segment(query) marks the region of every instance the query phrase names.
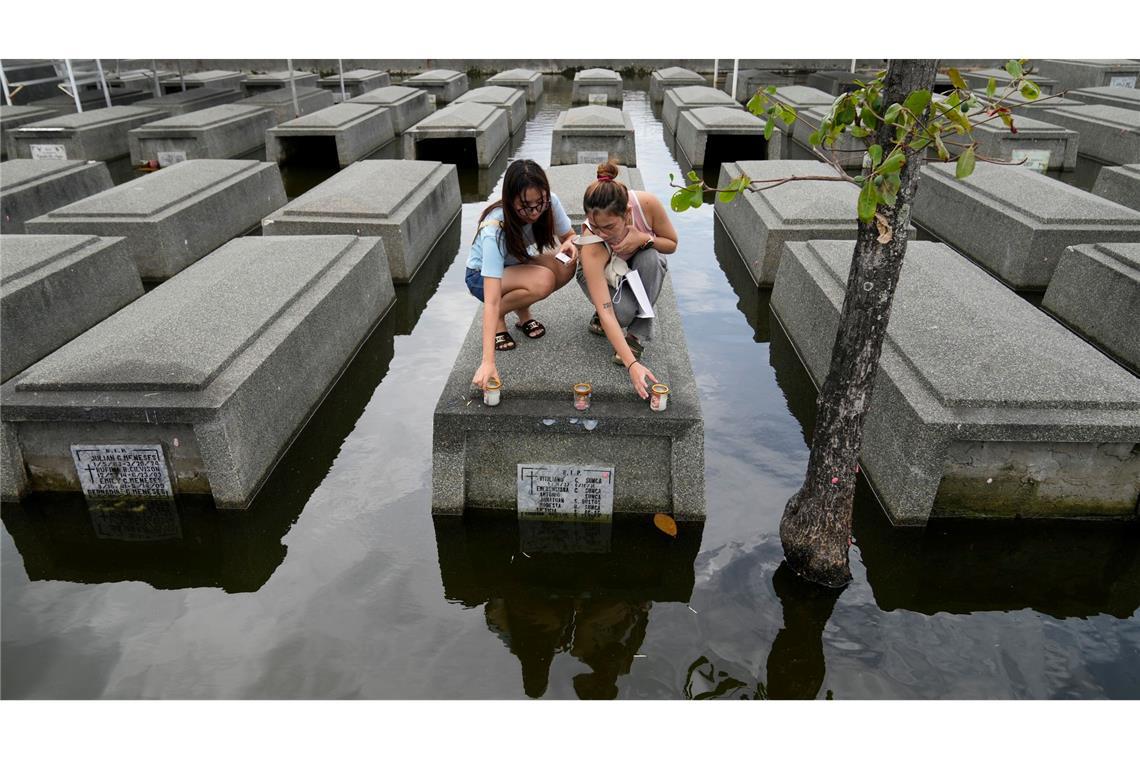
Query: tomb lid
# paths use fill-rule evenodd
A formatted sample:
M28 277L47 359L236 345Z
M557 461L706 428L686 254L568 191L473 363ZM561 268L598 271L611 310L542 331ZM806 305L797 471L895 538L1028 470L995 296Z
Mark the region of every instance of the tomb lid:
M983 122L975 125L974 130L978 132L1005 134L1006 139L1038 139L1048 136L1058 136L1076 139L1078 136L1076 132L1063 126L1031 118L1023 113L1014 113L1013 124L1018 130L1017 134L1012 134L1009 129L999 120ZM981 111L975 111L968 115L975 116ZM1038 113L1038 111L1031 111L1028 113Z
M38 132L64 132L103 127L121 122L146 118L160 118L166 114L160 109L135 106L113 106L79 113L71 113L53 117L27 125L23 125L15 130L16 134L34 134Z
M292 104L292 88L275 88L251 96L241 101L247 104L261 104L269 106ZM316 97L325 98L330 95L327 90L314 86L299 86L295 88L298 100Z
M775 217L783 226L857 225L855 213L859 191L855 185L847 182L820 180L798 180L756 192L746 192L737 203L743 200L767 217ZM723 165L729 176L735 178L742 171L754 180L777 180L789 177L822 176L839 176L835 169L820 161L804 160L773 160L769 161L740 161ZM763 213L761 209L767 209L771 213Z
M585 219L584 203L584 189L597 179L597 164L570 164L550 167L545 170L549 181L551 192L559 197L565 211L572 221ZM646 190L642 174L638 169L633 167L619 166L617 180L633 190Z
M1083 101L1057 96L1042 95L1032 100L1026 98L1018 91L1003 94L1000 90L992 96L988 96L983 88L971 91L981 102L993 102L1001 99L1004 105L1017 106L1013 110L1014 117L1018 119L1018 112L1023 109L1030 108L1054 108L1084 105Z
M1127 102L1135 104L1140 102L1140 89L1125 88L1121 87L1100 86L1096 87L1081 88L1076 90L1070 91L1070 96L1078 98L1082 95L1087 95L1102 98L1109 98L1123 102Z
M556 120L555 129L587 129L610 128L623 130L632 129L632 123L628 114L618 108L596 105L590 105L572 108L559 114Z
M427 117L414 126L411 131L421 131L427 129L479 129L489 127L496 118L507 119L506 115L500 108L482 103L470 102L453 103Z
M371 114L378 114L385 109L374 104L344 102L286 122L271 129L274 134L294 128L299 129L311 128L322 129L336 129L357 121Z
M0 173L0 188L5 193L17 191L28 185L41 182L48 179L61 177L84 167L97 165L101 162L82 160L52 160L18 159L3 161L3 169ZM11 238L5 237L5 244Z
M681 118L687 118L691 120L700 128L753 128L758 132L762 132L766 121L739 107L712 106L691 109L681 114Z
M621 81L620 75L616 72L612 70L604 68L592 68L582 70L576 73L575 80L580 82L585 81L603 80L608 81Z
M652 73L661 79L668 81L674 80L681 81L705 81L702 75L686 68L674 66L656 70Z
M672 88L666 93L665 97L670 98L680 105L702 104L715 105L739 105L728 93L711 87L700 85L691 85Z
M137 128L145 132L160 132L169 130L206 129L241 121L272 113L269 109L263 106L233 103L214 106L152 122Z
M247 74L244 81L248 84L252 83L277 82L282 82L286 83L290 80L290 70L280 70L257 74ZM310 72L296 70L292 72L294 81L301 80L312 80L317 76Z
M834 96L817 88L801 85L778 86L776 92L776 98L782 102L796 108L801 108L809 106L831 105L836 100Z
M362 69L354 69L354 70L343 72L343 75L335 74L319 79L323 83L338 83L341 77L347 82L351 81L355 82L384 77L387 76L387 72L378 70Z
M1101 104L1091 104L1045 112L1050 116L1112 127L1124 131L1134 132L1140 129L1140 111Z
M450 81L465 75L461 72L445 69L433 69L421 73L405 80L407 82L426 83Z
M6 236L4 243L4 255L0 259L0 283L8 290L17 280L40 272L58 260L85 249L93 249L123 239L115 237L107 238L89 235L21 235Z
M45 119L57 113L56 109L33 106L5 105L0 105L0 123L7 123L15 119L23 119L25 124L29 119L27 118L42 115Z
M188 90L155 97L136 102L135 106L160 108L164 105L174 105L190 103L224 97L240 97L240 90L231 90L197 87ZM235 96L234 92L239 94Z
M456 99L456 103L472 102L485 103L503 106L523 98L523 93L515 88L491 85L470 90Z
M436 176L441 176L444 164L434 161L384 159L357 161L289 203L273 216L282 219L293 217L334 217L340 219L381 220L394 216L407 201Z
M384 105L393 105L402 103L410 99L421 98L426 101L428 95L419 89L397 85L390 85L375 89L351 99L347 102Z
M537 78L542 78L539 72L523 68L517 68L504 71L489 78L488 81L531 81Z
M1005 69L992 68L961 72L964 77L983 78L988 79L993 78L999 83L1010 81L1014 79ZM1040 85L1057 85L1057 80L1043 75L1038 72L1025 74L1033 82Z
M1077 247L1090 248L1100 253L1117 264L1122 269L1131 273L1131 278L1140 282L1140 242L1131 243L1123 242L1102 242Z
M1114 68L1136 70L1140 71L1140 61L1129 59L1046 59L1052 62L1081 65L1097 68Z
M241 77L242 73L238 71L220 70L208 70L206 71L188 73L183 76L183 79L196 82Z

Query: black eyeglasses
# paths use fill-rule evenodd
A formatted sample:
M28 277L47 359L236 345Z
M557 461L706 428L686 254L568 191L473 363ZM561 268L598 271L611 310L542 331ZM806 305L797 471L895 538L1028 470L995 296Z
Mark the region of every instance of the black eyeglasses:
M545 198L536 205L527 205L520 203L516 205L516 210L521 214L529 214L538 213L544 211L549 204L549 198Z

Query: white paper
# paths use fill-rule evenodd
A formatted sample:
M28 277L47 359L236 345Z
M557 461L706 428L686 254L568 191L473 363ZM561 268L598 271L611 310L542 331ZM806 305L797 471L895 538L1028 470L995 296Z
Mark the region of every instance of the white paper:
M654 318L655 314L650 300L637 271L631 270L625 276L625 282L629 284L630 288L638 302L639 308L639 312L637 316L640 318Z

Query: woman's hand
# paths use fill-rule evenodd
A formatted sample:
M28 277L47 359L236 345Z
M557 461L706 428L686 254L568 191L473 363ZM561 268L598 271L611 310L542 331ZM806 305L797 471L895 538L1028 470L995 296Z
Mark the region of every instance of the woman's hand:
M472 379L472 384L481 390L485 390L487 381L492 378L501 381L494 362L488 362L484 361L480 365Z
M623 256L634 253L653 238L649 233L642 232L630 225L627 235L617 244L612 246L613 253Z
M642 399L647 399L649 395L647 387L647 380L653 383L658 382L652 372L639 361L634 361L628 368L630 379L635 390Z
M561 244L558 252L570 257L570 262L562 262L564 266L571 266L575 264L579 255L579 249L572 243L573 235L564 240Z

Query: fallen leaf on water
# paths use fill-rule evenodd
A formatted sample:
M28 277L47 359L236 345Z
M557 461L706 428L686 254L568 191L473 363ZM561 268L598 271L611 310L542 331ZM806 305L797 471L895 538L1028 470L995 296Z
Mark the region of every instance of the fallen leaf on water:
M668 515L662 513L658 513L654 515L653 521L655 526L664 533L672 537L676 537L678 530L675 521Z

